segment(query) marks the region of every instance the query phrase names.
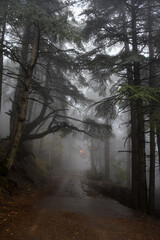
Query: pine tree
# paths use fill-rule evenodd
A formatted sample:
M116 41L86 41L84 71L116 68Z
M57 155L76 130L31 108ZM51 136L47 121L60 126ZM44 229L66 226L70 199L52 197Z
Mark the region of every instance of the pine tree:
M17 84L11 112L10 137L10 148L7 157L7 167L11 168L14 162L19 146L22 137L25 132L25 137L30 133L45 120L52 115L48 113L49 101L51 95L54 95L53 85L49 91L50 86L43 86L39 80L35 80L40 74L36 75L38 66L41 66L41 70L46 67L42 64L51 60L52 64L57 61L56 65L62 65L63 57L68 58L68 66L69 64L69 59L71 59L71 55L65 53L65 48L61 47L64 41L73 42L76 44L80 43L78 34L76 32L75 27L68 22L68 12L66 3L64 4L58 1L49 1L45 2L37 1L20 1L16 1L10 2L10 7L12 11L10 13L9 21L15 31L18 45L16 46L6 43L6 47L8 50L7 54L14 62L19 64L19 72L14 74L17 76ZM27 126L26 121L28 102L31 95L30 94L32 89L36 89L36 94L39 93L43 98L42 102L43 106L38 118ZM67 82L63 85L59 84L56 91L69 91L64 94L72 95L73 99L80 96L84 100L83 94L80 94L76 87L71 84L70 85L68 80L68 87L66 84L66 89L62 90L62 88ZM49 123L48 129L42 134L35 136L35 138L45 136L45 134L53 132L60 128L58 124L58 118L54 123L54 117ZM54 66L49 66L55 68L56 76L53 76L58 79L58 69ZM47 71L51 71L47 63L46 73L42 73L47 75ZM62 123L61 127L65 128L67 124ZM64 77L61 74L60 78L63 82ZM73 126L68 124L68 128ZM56 121L57 125L53 125ZM32 137L30 135L30 139L34 139ZM45 81L48 81L46 76ZM18 48L20 44L21 48ZM47 90L49 93L48 97ZM51 107L53 112L54 109Z
M118 94L109 99L101 101L100 106L106 106L105 110L110 102L118 104L124 109L130 109L131 117L131 130L132 152L132 207L143 211L147 211L147 199L146 176L146 155L145 132L146 126L144 121L144 117L148 116L148 108L154 110L158 91L153 88L153 63L156 59L152 57L153 45L150 40L154 38L156 39L158 35L157 24L150 21L150 24L154 25L154 31L146 27L150 17L147 13L149 1L138 2L126 0L120 3L117 1L106 1L108 2L103 1L92 1L89 9L84 12L88 16L87 25L84 32L88 38L92 38L92 42L94 41L95 47L93 50L86 54L86 63L93 74L92 80L99 79L101 85L107 88L105 83L111 74L115 74L119 76L120 81L116 84L123 83L123 84L119 86ZM150 127L151 137L151 153L154 160L155 148L154 145L155 139L153 128L152 126L154 121L148 120L153 123ZM158 2L154 1L152 4L152 19L159 19L153 15L157 12ZM151 158L151 179L153 187L150 194L153 195L154 167L154 162ZM107 54L107 48L115 47L119 45L119 50L113 55ZM149 58L144 54L147 47L149 50ZM152 77L151 84L148 82ZM149 117L153 119L153 114ZM150 100L154 98L154 102ZM148 40L147 36L150 36Z

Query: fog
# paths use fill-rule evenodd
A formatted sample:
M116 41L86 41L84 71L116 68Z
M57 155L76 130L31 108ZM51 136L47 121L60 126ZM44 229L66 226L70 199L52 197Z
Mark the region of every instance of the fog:
M125 187L131 188L131 147L130 138L128 138L129 130L128 124L129 120L129 113L122 113L121 111L117 118L111 120L110 124L112 125L112 134L107 136L106 139L99 139L95 137L91 137L86 134L74 131L70 133L63 133L63 131L58 131L53 134L49 134L44 137L37 140L29 141L25 143L26 147L38 158L45 163L51 176L58 172L70 173L71 172L88 174L88 176L102 181L106 180L112 183ZM9 120L10 118L8 114L11 109L11 104L10 97L13 96L13 89L10 87L5 87L0 120L0 134L1 138L5 138L9 136ZM93 117L94 108L87 110L89 107L80 105L70 106L66 113L66 118L71 116L74 118L82 121L85 116ZM99 101L101 98L99 94L88 88L82 88L81 90L91 102ZM159 204L160 181L158 165L158 160L157 158L156 167L156 206L160 205ZM33 103L30 121L37 117L41 109L41 104L37 103ZM73 120L68 120L78 128L82 128L82 125ZM109 96L110 92L109 91L112 85L109 85L106 92L106 96ZM149 169L148 162L147 167L147 179L149 179ZM96 121L103 122L101 118L95 118ZM42 127L40 131L47 126L47 121ZM108 169L106 171L106 161Z
M156 187L156 204L158 204L158 198L160 190L159 157L160 148L159 113L159 46L157 42L159 31L155 21L149 20L156 17L158 6L157 0L152 4L148 1L137 4L132 1L128 1L129 7L122 1L121 8L111 2L99 1L86 2L83 7L83 1L75 2L70 5L70 1L58 3L39 1L32 5L30 1L20 1L12 8L12 2L5 6L1 14L2 19L0 29L1 45L0 68L2 91L2 100L0 116L0 135L1 141L4 145L3 153L7 150L0 163L8 172L13 166L16 161L17 153L25 149L36 159L43 162L50 176L60 173L84 173L88 178L133 190L136 196L133 200L136 207L139 206L143 212L145 203L148 211L152 211L151 207L148 202L154 203L152 196ZM152 25L146 28L148 21ZM139 25L142 29L139 34ZM153 9L150 11L150 3ZM24 13L21 12L24 7Z
M8 114L7 114L11 108L11 102L10 104L8 97L5 102L4 100L2 103L1 111L0 124L0 137L3 138L7 138L5 137L9 136L9 124L10 118Z
M105 140L103 140L88 136L87 134L75 132L66 135L61 132L56 132L58 133L48 135L41 139L35 140L31 142L27 142L27 146L29 145L36 157L39 158L47 164L49 171L53 174L58 171L73 172L84 172L84 173L93 171L92 166L94 164L95 171L93 174L95 178L97 174L103 181L106 177L105 166L105 151L106 145ZM112 136L109 137L108 142L108 160L107 158L109 169L109 175L107 178L114 183L130 187L130 179L126 179L130 176L130 165L131 163L130 156L127 151L128 149L128 142L125 143L124 136L127 136L127 130L126 126L121 123L125 120L121 119L122 120L114 120L113 123Z

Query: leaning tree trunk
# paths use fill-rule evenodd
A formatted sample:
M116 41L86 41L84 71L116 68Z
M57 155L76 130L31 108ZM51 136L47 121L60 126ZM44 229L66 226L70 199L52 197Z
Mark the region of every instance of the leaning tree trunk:
M8 169L10 169L14 163L17 152L18 151L21 138L24 124L26 116L27 107L30 89L30 86L33 74L33 70L35 66L37 60L39 45L39 33L40 35L39 28L36 26L34 26L33 39L31 53L30 60L27 64L27 68L25 70L24 74L20 80L23 83L21 91L22 93L19 104L19 107L18 120L15 128L16 130L14 134L10 149L7 156L7 165Z
M50 74L49 76L50 67L50 63L48 59L47 63L46 76L45 83L44 87L45 89L42 96L43 100L42 106L41 110L39 114L33 121L29 122L29 119L31 119L31 115L32 113L31 109L27 109L29 110L28 113L29 118L28 119L28 124L25 124L23 131L22 141L25 140L27 140L27 138L32 131L34 131L34 129L45 121L45 115L47 111L48 104L49 88ZM34 100L32 100L32 106L34 102Z
M13 139L16 132L16 129L19 116L19 110L20 106L19 105L23 97L24 79L23 79L25 75L26 74L27 64L28 54L29 50L30 36L30 25L27 25L25 29L23 34L22 45L21 56L20 63L19 76L17 80L17 83L15 91L14 98L12 105L12 108L10 122L10 141L13 142ZM23 75L23 78L22 77Z

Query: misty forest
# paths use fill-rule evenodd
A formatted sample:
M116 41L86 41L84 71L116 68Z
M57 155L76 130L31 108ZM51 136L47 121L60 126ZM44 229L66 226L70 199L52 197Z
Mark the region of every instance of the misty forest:
M160 235L160 117L160 78L160 0L0 0L0 212L0 235L2 240L29 240L78 239L98 240L131 239L158 240Z

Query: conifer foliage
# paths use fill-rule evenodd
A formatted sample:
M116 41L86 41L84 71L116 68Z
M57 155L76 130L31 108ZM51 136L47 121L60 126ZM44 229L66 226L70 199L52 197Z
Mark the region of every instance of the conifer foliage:
M81 47L81 40L74 21L73 16L69 9L71 1L57 1L25 0L27 1L16 0L12 1L8 0L1 14L1 23L2 28L1 37L1 55L0 59L1 65L1 86L3 78L4 84L14 87L14 98L11 98L12 104L12 108L10 112L10 146L6 157L7 167L9 170L14 163L19 146L21 141L40 138L50 133L53 133L60 129L68 129L72 130L73 126L67 120L67 118L64 119L66 110L68 105L73 106L75 102L80 101L84 103L85 99L84 95L78 90L75 84L70 80L78 78L78 74L73 76L74 71L77 67L76 59L76 53L75 49L66 47L66 43L73 44L78 47ZM8 62L11 62L10 66L6 63L4 68L4 61L7 57ZM42 110L33 111L37 107ZM4 5L4 1L2 1L1 6Z
M89 52L84 57L89 70L92 72L92 81L95 81L99 75L99 85L106 87L112 73L119 78L116 83L117 93L111 97L104 99L97 104L97 110L104 108L106 111L102 114L107 114L107 105L109 110L111 105L118 104L121 109L130 112L130 123L132 147L132 207L147 212L154 213L155 171L155 161L156 141L159 135L157 126L159 125L159 112L158 108L159 96L159 86L158 81L159 77L159 56L157 42L159 35L159 26L158 28L159 19L158 15L159 1L152 1L148 0L142 1L127 0L121 1L116 0L108 1L89 1L89 7L84 13L87 19L84 31L84 36L87 41L91 40L95 47ZM150 132L150 154L149 199L147 196L146 171L146 165L149 163L146 157L147 151L147 146L146 139L148 139L146 132Z

